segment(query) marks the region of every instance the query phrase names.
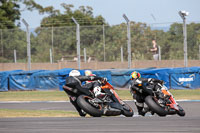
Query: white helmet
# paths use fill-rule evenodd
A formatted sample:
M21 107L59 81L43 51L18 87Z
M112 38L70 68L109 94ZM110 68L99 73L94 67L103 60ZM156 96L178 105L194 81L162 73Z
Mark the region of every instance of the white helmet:
M72 70L69 74L69 76L80 76L81 75L79 71L77 70Z
M85 76L89 76L93 73L92 72L91 70L85 70Z

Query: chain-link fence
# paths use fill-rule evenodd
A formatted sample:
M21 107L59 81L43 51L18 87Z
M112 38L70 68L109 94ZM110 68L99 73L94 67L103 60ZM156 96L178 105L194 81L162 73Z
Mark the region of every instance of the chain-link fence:
M131 42L132 60L153 60L152 53L150 50L153 46L152 45L152 39L156 39L157 43L160 47L161 60L184 60L183 43L183 28L181 23L174 23L167 27L160 27L159 24L149 25L142 23L137 23L131 22ZM93 26L80 26L80 35L81 61L104 61L108 62L119 61L127 61L128 54L127 51L127 26L124 22L123 24L112 26L103 25ZM73 61L77 60L76 30L76 26L69 27L41 27L33 29L30 29L31 35L31 62L54 62L66 60L69 61ZM27 62L27 48L26 31L23 29L2 29L0 32L0 62L14 62L15 60L18 62ZM200 51L199 47L200 43L200 23L191 23L187 25L188 55L188 60L196 60L200 58ZM16 55L14 54L14 50L16 51Z

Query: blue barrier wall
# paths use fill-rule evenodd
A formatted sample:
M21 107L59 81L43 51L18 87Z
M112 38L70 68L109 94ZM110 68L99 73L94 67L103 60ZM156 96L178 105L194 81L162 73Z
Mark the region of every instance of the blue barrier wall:
M70 71L73 69L70 68L66 69L68 68L64 69L62 70L64 71L60 71L58 74L59 76L58 81L59 79L59 89L62 90L63 90L62 87L65 83L65 80L67 76L68 78Z
M133 71L137 71L140 72L142 77L145 78L154 78L164 80L164 77L161 77L161 73L160 75L159 71L163 71L163 70L151 68L146 68L148 69L116 69L110 70L111 72L112 81L112 85L118 88L128 88L128 84L129 85L131 81L131 77L130 76Z
M13 73L23 71L21 70L14 70L12 71L6 71L0 72L0 91L8 91L9 89L9 85L8 87L9 83L9 75Z
M59 88L59 73L62 72L71 71L71 69L60 69L62 70L46 71L33 74L31 80L31 84L29 86L30 89L33 90L55 90Z
M37 73L39 72L43 72L46 70L34 70L32 71L23 71L11 73L9 75L9 81L8 86L9 84L9 90L31 90L31 88L30 84L35 81L32 80L32 76Z
M112 84L112 80L111 71L107 70L92 70L92 73L96 75L96 76L108 78L107 79L110 84Z
M200 88L200 67L191 67L187 68L170 68L152 69L138 69L120 70L111 70L112 82L113 86L120 88L128 88L128 86L130 82L130 75L133 71L137 71L140 72L142 77L145 78L154 78L159 79L165 81L165 85L170 89L195 89Z
M187 68L165 68L157 69L153 68L143 69L119 69L97 70L92 70L92 72L98 76L105 77L108 79L109 83L111 83L114 87L119 88L127 88L130 83L130 75L133 71L137 71L141 73L142 77L147 78L154 78L159 79L165 81L165 85L170 89L195 89L200 88L200 67L191 67ZM20 70L8 71L0 72L0 91L19 90L53 90L58 89L62 90L62 87L65 83L65 79L69 76L69 72L73 69L69 68L64 69L51 71L47 70L43 70L25 71ZM83 74L84 76L84 70L80 70L82 76Z
M169 71L169 88L178 89L195 89L200 88L200 67L191 67L189 68L174 68L174 69Z

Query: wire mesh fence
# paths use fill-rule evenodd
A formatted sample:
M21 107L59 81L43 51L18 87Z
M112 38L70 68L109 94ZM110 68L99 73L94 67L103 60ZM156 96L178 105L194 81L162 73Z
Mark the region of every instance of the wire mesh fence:
M149 51L152 47L152 39L156 39L157 43L160 47L161 60L183 60L184 56L183 45L183 31L181 23L172 23L169 27L165 28L159 27L159 25L154 24L153 26L142 23L131 22L131 44L132 60L153 60L153 53ZM80 26L80 49L81 61L104 61L108 62L119 61L127 61L128 54L127 51L127 25L123 23L119 25L110 26L106 25L86 26ZM30 29L31 33L31 62L54 62L67 60L68 61L77 61L77 51L76 26L69 26L67 27L39 27L34 29ZM15 58L17 62L27 62L27 48L26 31L23 29L2 29L0 32L0 62L15 62ZM199 47L200 37L200 23L192 23L187 25L188 31L188 60L198 60L200 57L200 51ZM14 51L17 51L15 56Z

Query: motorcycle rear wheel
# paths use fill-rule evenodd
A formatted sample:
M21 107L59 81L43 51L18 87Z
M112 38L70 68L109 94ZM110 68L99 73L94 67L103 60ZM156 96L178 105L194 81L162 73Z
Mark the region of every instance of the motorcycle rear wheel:
M167 115L167 111L163 108L156 102L152 96L148 96L145 98L145 102L150 109L151 110L160 116L166 116Z
M80 95L77 99L77 104L78 104L80 108L82 108L85 112L94 117L101 117L103 115L103 111L102 106L98 104L98 107L95 106L90 103L89 100L93 99L92 98L88 96L84 95Z

